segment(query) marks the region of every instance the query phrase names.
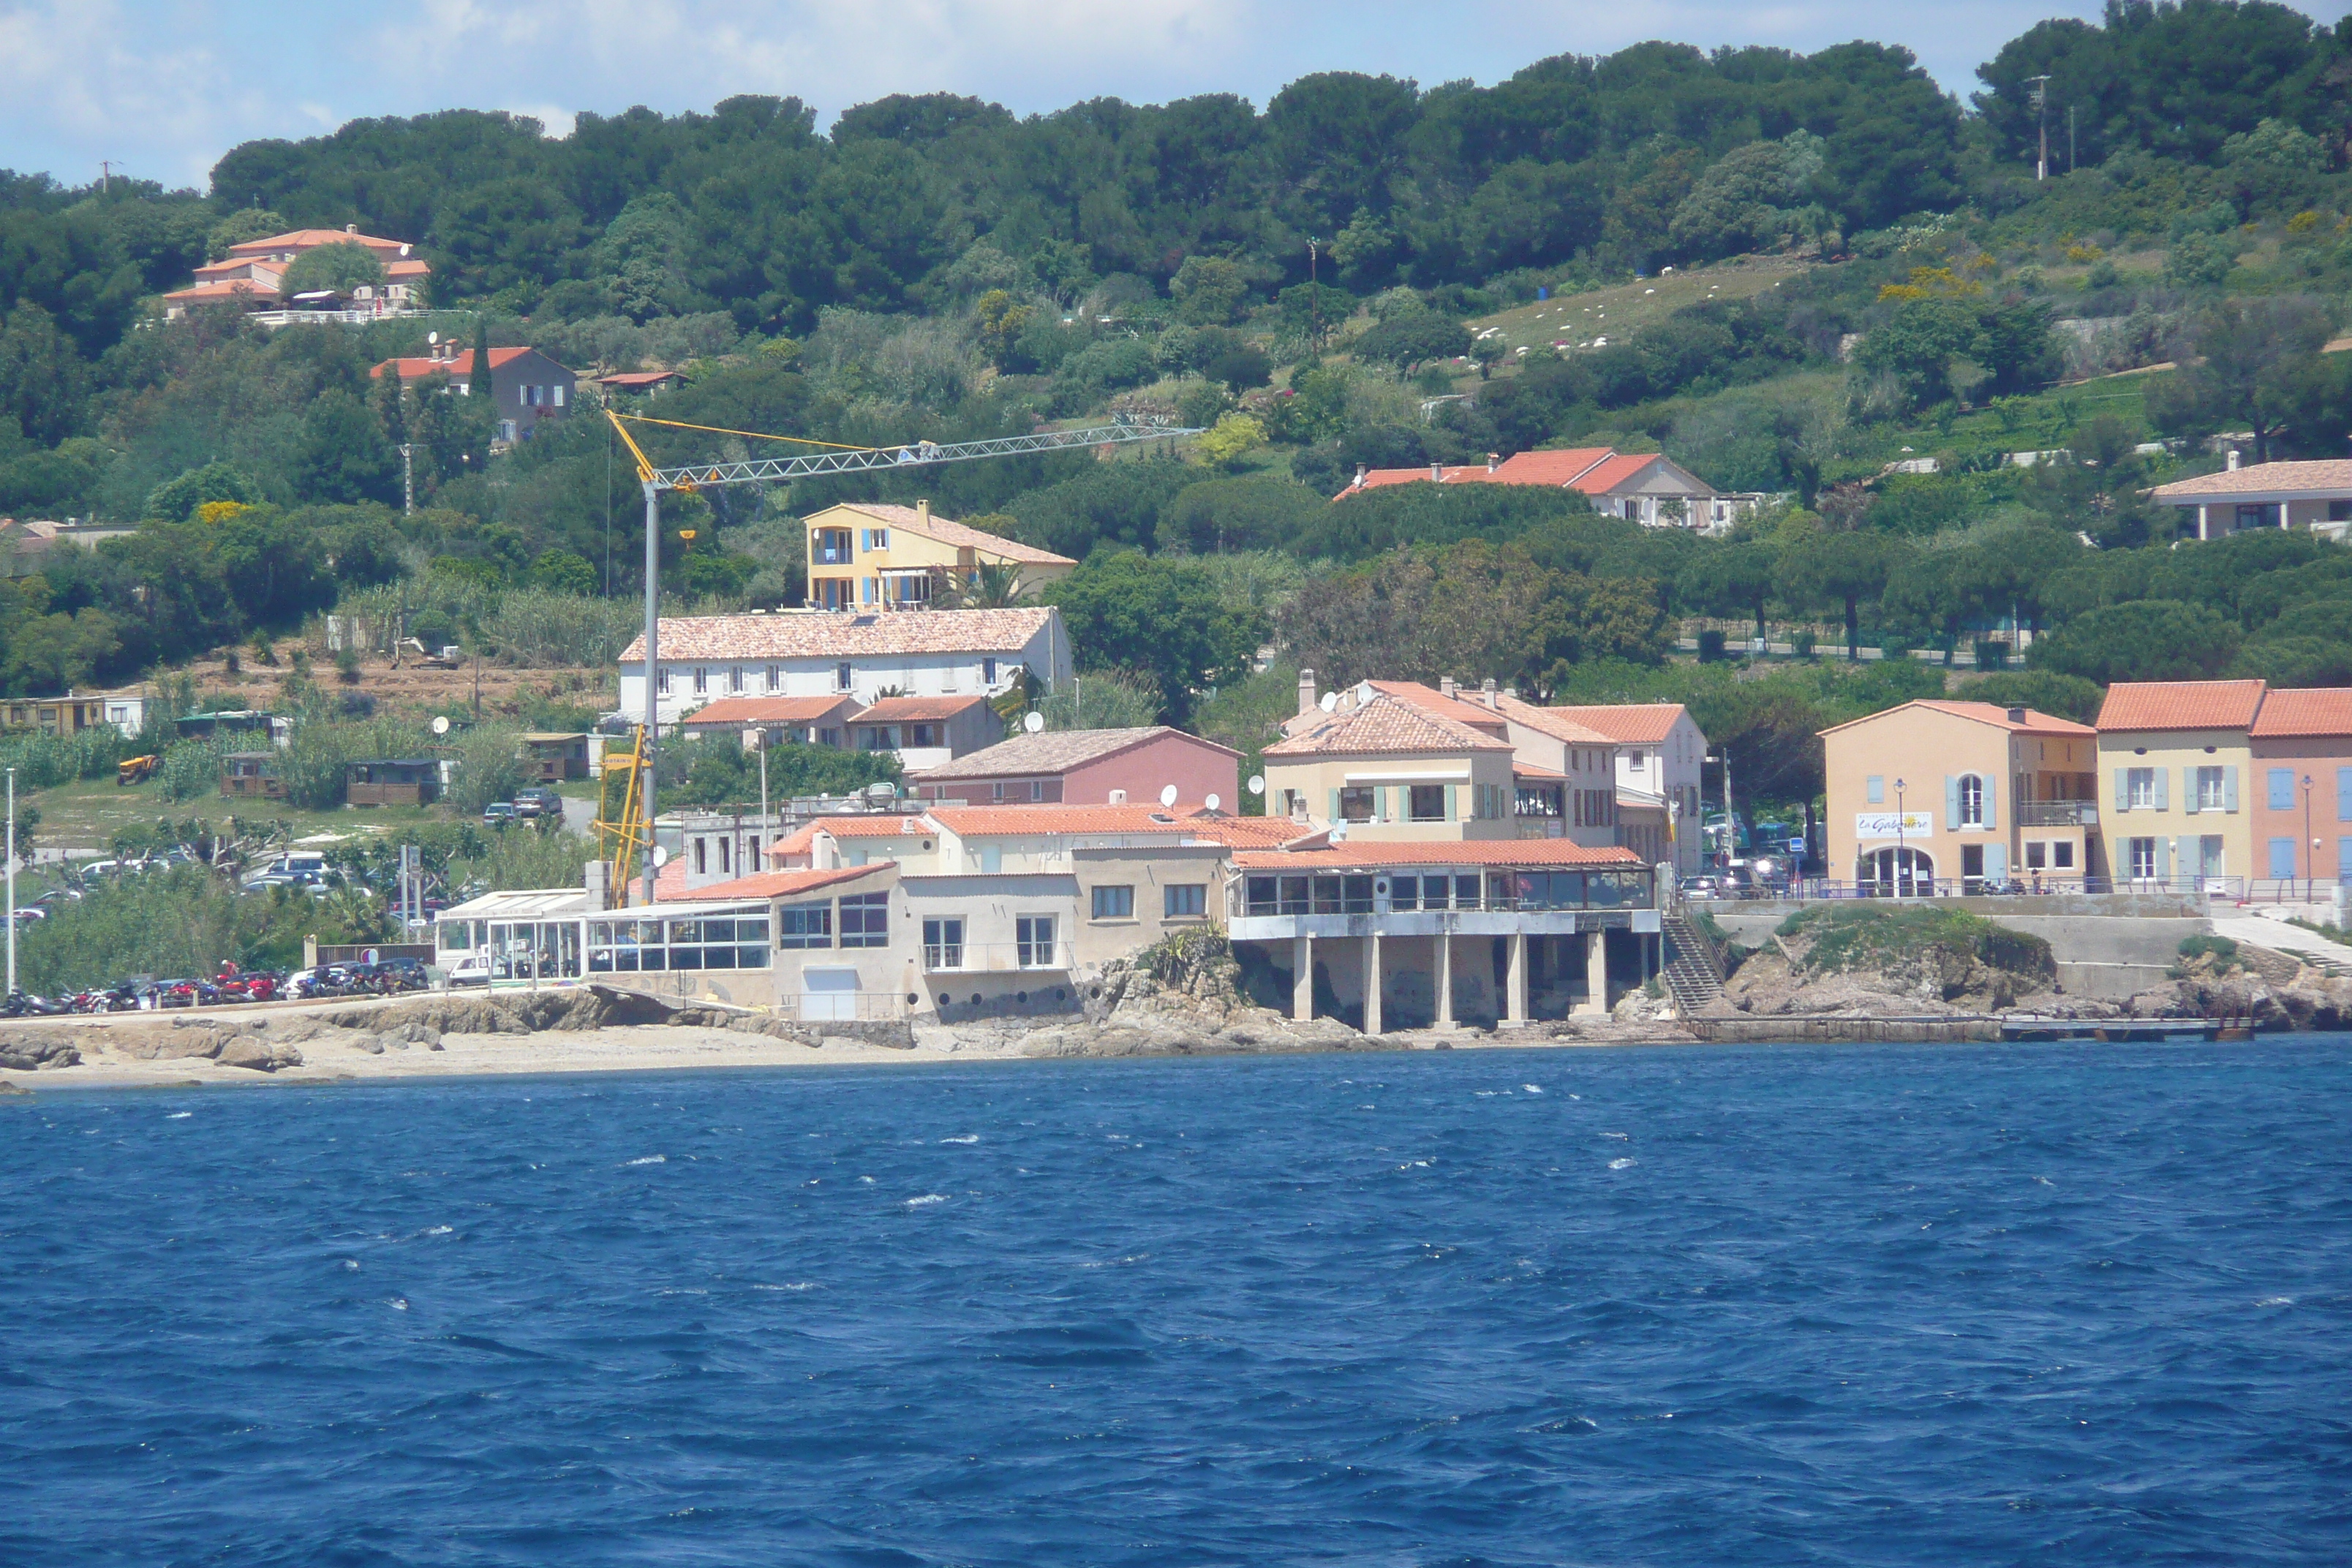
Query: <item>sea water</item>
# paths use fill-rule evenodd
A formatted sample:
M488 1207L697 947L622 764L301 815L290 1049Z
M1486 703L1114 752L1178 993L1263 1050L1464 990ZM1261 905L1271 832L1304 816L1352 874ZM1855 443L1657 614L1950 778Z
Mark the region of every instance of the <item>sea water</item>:
M2221 1046L1671 1048L1025 1063L42 1095L0 1103L0 1558L8 1564L1153 1564L2339 1563L2352 1557L2352 1058L2336 1039Z

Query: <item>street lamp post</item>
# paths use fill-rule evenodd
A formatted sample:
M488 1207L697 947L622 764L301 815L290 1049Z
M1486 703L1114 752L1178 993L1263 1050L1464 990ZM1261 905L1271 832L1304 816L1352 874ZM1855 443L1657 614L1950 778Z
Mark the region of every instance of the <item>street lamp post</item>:
M1899 777L1894 782L1897 798L1897 857L1892 879L1897 898L1901 897L1902 883L1908 864L1906 838L1906 821L1904 807L1904 793L1906 787L1906 782ZM1916 889L1916 877L1913 881Z
M2311 833L2313 778L2307 772L2301 780L2304 797L2304 837L2305 843L2306 878L2306 901L2310 900L2315 894L2315 853L2317 842Z

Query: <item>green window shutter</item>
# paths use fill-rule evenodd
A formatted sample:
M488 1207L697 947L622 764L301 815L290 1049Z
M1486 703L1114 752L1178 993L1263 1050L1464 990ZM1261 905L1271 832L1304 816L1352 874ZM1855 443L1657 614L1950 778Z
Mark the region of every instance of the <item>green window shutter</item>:
M2239 811L2239 770L2234 764L2224 769L2223 783L2223 805L2225 812L2233 814Z
M1947 804L1947 831L1957 832L1961 825L1961 816L1959 781L1956 776L1948 775L1945 779Z
M1997 830L1999 826L1997 805L1997 776L1989 774L1983 777L1982 794L1983 827L1989 831Z
M2168 781L2171 769L2166 765L2154 768L2154 809L2160 811L2168 810Z
M2006 881L2008 874L2007 849L2005 845L1995 843L1987 846L1985 853L1985 869L1987 879L1996 882Z
M1339 789L1333 788L1328 791L1328 808L1327 820L1335 823L1339 821L1340 816L1340 793Z
M2115 810L2120 813L2127 811L2129 807L2128 769L2117 766L2114 771Z
M1445 794L1445 820L1450 823L1459 821L1459 810L1456 795L1457 786L1450 784L1444 786Z

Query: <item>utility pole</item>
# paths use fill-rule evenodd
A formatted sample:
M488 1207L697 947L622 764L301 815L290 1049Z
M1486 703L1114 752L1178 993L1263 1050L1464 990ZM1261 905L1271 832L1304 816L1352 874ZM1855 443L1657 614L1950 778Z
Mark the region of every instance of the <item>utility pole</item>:
M643 898L648 909L655 903L654 826L656 817L656 760L658 733L659 665L658 653L659 493L653 479L641 481L645 505L645 641L646 727L639 784L647 830L647 841L643 867Z
M101 160L101 195L110 194L110 161Z
M413 443L403 442L398 448L402 458L404 489L404 515L414 515Z
M2068 132L2069 173L2074 172L2077 166L2076 156L2076 106L2070 103L2068 110Z
M1319 279L1318 258L1319 239L1310 236L1308 242L1310 263L1310 307L1313 340L1317 348L1320 347L1322 339L1319 307Z
M8 994L12 997L17 993L17 926L16 895L16 858L15 793L16 768L7 768L7 801L5 889L7 924L6 975Z
M2047 85L2051 78L2046 74L2026 79L2034 85L2032 102L2036 110L2039 122L2040 148L2037 164L2037 183L2046 180L2048 169L2048 146L2046 108Z
M760 731L760 759L761 827L763 835L771 832L768 772L768 753L769 748L766 731Z

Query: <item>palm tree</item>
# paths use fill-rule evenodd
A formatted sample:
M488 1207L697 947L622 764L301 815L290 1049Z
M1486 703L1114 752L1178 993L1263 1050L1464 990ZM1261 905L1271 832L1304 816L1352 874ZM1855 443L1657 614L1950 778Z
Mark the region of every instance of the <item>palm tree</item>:
M1034 600L1035 585L1024 582L1019 565L1013 563L980 562L968 576L960 581L955 574L950 573L944 588L934 595L934 604L942 608L987 609L1017 607Z

